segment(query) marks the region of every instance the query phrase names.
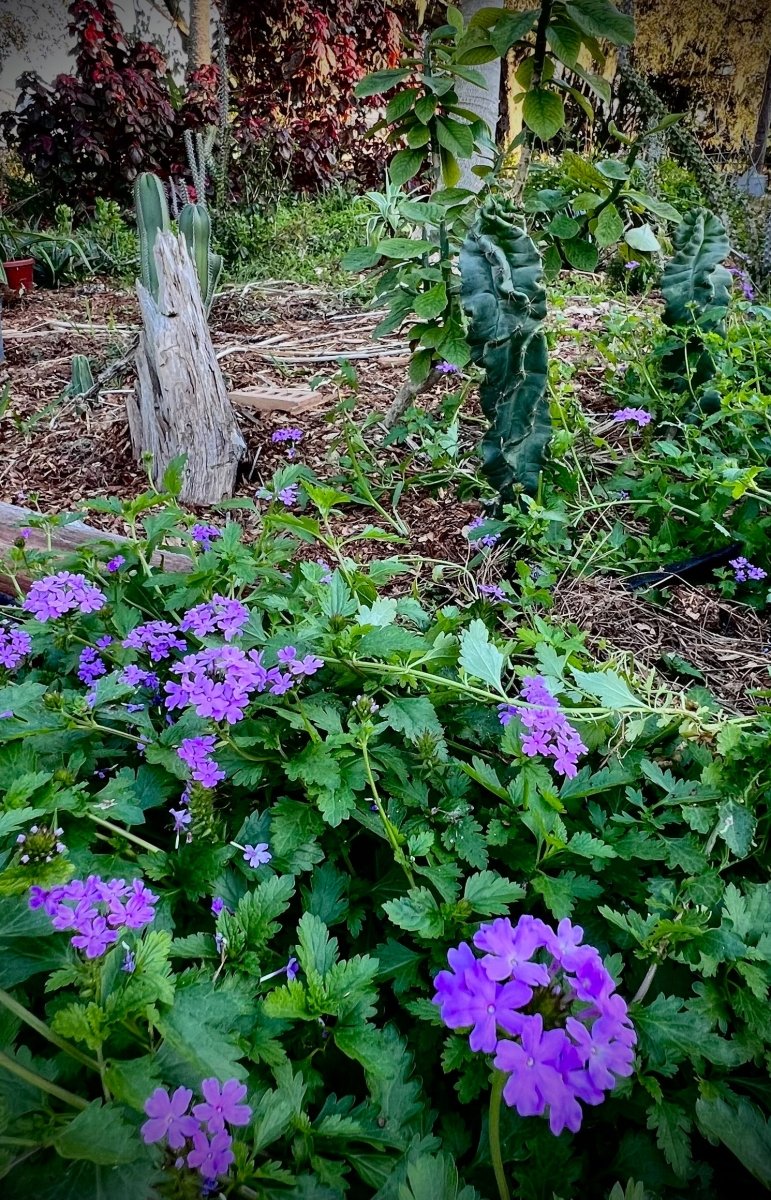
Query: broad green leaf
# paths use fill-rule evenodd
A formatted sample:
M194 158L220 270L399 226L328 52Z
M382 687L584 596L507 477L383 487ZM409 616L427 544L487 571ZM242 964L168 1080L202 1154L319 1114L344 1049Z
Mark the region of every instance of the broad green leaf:
M489 633L483 621L477 618L460 634L460 646L459 665L473 677L483 681L495 688L500 688L504 657L500 650L490 641Z
M366 76L356 85L355 93L360 99L375 95L381 95L388 91L395 85L408 79L410 74L409 70L401 68L395 68L373 72Z
M395 731L403 734L411 741L415 741L425 733L441 736L444 732L433 705L427 697L395 697L383 707L380 716Z
M624 223L618 210L614 204L610 204L603 208L596 219L596 224L594 228L594 237L599 246L604 247L612 245L619 241L624 231Z
M739 858L744 858L749 854L752 847L757 823L756 818L747 806L732 800L728 800L719 805L717 832L732 852Z
M491 41L499 55L503 57L514 44L522 40L530 32L539 14L539 9L529 9L520 13L508 12L502 12L498 8L498 16L491 33Z
M578 58L582 44L581 33L572 25L550 24L547 29L546 36L548 45L557 58L566 65L570 67L574 66Z
M563 213L557 213L547 226L546 231L550 236L565 239L575 238L581 228L579 222Z
M673 206L663 201L632 189L626 189L624 195L626 199L649 211L663 220L678 223L683 219L680 212Z
M400 187L416 175L421 168L426 158L425 150L419 147L400 150L392 158L389 168L389 176L392 184L396 187Z
M390 919L399 927L427 938L441 937L444 930L444 921L433 894L425 887L411 888L406 896L386 902L383 907Z
M559 94L549 89L540 87L528 91L524 99L522 113L524 122L540 140L548 141L563 127L565 120L564 106Z
M650 225L646 223L627 230L624 236L625 240L630 247L638 251L648 253L652 253L660 250L661 246Z
M577 270L592 273L595 269L599 258L597 247L590 241L580 238L576 238L562 242L562 250L569 264Z
M630 45L634 39L635 30L633 18L621 13L612 0L570 0L564 5L569 16L582 32L592 37L605 39L617 45Z
M386 109L385 118L388 123L392 123L399 120L407 114L420 94L417 88L407 88L395 94L389 102Z
M471 157L474 148L473 141L473 136L470 126L446 117L439 117L436 122L437 137L440 145L456 158Z
M66 1159L80 1159L106 1166L133 1162L142 1156L134 1127L127 1121L124 1108L117 1104L95 1100L81 1112L58 1134L54 1143L57 1153Z
M611 159L597 160L594 164L597 170L606 178L616 182L628 179L629 170L626 164L616 159L610 158Z
M417 316L423 320L431 320L444 312L448 302L445 282L435 284L426 291L418 294L415 299L414 310Z
M342 258L341 265L344 270L355 272L363 271L375 266L379 262L381 255L378 249L374 247L360 246L349 250Z
M696 1101L696 1115L699 1126L705 1135L713 1142L720 1141L731 1151L747 1170L767 1189L771 1188L771 1127L760 1111L745 1099L738 1099L733 1102L717 1097L713 1099L702 1098Z
M431 242L403 237L385 238L379 243L377 248L380 254L391 259L408 260L422 257L424 253L430 253L434 248Z
M616 671L586 672L571 667L572 674L579 688L585 693L597 699L601 705L613 711L645 708L644 703L632 693L626 682Z

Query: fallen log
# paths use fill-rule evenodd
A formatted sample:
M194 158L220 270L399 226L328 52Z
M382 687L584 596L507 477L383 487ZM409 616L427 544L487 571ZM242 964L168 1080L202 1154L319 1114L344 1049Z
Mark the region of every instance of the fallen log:
M25 543L29 549L48 550L48 531L29 526L30 519L41 515L24 507L0 503L0 591L13 595L16 589L12 578L4 571L3 562L8 551L18 542L21 528L30 528L31 532ZM101 543L120 552L120 547L129 544L129 539L119 534L96 529L79 520L50 529L51 549L55 556L64 558L87 545ZM184 554L162 550L153 554L151 562L161 570L172 572L189 572L192 568L192 560ZM26 593L33 580L39 573L20 565L14 572L17 584Z

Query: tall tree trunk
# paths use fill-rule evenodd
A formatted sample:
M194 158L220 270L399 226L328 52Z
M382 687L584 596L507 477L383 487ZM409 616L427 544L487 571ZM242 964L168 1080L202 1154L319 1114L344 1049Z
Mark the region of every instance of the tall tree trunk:
M484 76L485 82L484 89L462 79L457 80L456 88L459 105L477 113L487 124L494 141L498 123L501 74L501 62L498 57L491 61L473 68ZM473 167L491 163L490 155L480 154L460 161L461 177L457 186L479 192L483 182L481 178L472 172ZM460 0L459 6L466 23L482 8L504 8L504 0Z
M211 0L190 0L190 11L188 49L188 72L191 73L201 66L210 65L212 56L211 47Z
M771 123L771 59L770 57L765 78L751 158L752 167L761 172L764 166L769 134L769 127Z

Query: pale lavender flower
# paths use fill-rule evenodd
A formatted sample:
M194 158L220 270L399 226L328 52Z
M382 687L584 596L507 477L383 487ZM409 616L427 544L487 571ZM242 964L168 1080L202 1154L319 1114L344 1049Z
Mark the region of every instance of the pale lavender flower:
M506 602L508 598L503 590L500 586L491 584L480 584L477 589L482 597L489 599L493 599L502 602Z
M641 265L639 261L635 260L629 260L625 265L625 270L629 271L633 270L637 268Z
M211 908L212 914L216 917L220 915L227 907L223 898L218 896L212 899Z
M24 527L19 530L19 536L25 541L29 540L32 535L32 529L28 527Z
M614 412L612 419L614 423L623 423L634 422L640 427L648 426L652 420L652 414L643 408L625 407Z
M332 569L326 560L322 558L317 558L315 561L316 565L320 566L324 573L320 581L321 583L328 584L332 583Z
M136 961L134 953L126 946L123 962L121 967L121 971L127 973L133 973L136 968Z
M226 641L232 641L242 630L249 620L249 610L237 600L214 594L209 602L202 603L188 610L181 621L180 628L185 631L191 631L198 637L202 639L215 632L220 632Z
M192 1136L194 1148L187 1154L187 1163L190 1168L197 1168L204 1180L210 1180L226 1174L230 1166L234 1161L234 1155L231 1148L232 1142L230 1135L223 1131L215 1134L210 1140L202 1130L198 1129Z
M298 961L295 957L290 957L286 967L286 972L287 980L290 982L297 978L300 969Z
M178 627L167 621L157 620L139 625L132 630L122 643L124 648L141 650L146 652L152 662L160 662L170 657L175 650L183 651L187 649L187 644L179 633Z
M213 735L204 735L184 739L177 750L178 757L190 767L192 778L207 788L213 788L220 782L226 778L226 774L218 765L212 756L217 738Z
M192 815L190 811L184 808L179 810L171 809L168 811L174 821L173 832L177 833L186 832L192 820Z
M253 846L248 844L243 847L243 855L244 859L250 867L255 869L270 862L272 857L267 843L259 843Z

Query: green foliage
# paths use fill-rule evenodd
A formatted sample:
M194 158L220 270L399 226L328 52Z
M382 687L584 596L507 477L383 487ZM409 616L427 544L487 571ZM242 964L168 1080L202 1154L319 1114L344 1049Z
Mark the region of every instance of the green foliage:
M75 354L71 361L71 381L67 390L68 394L74 397L80 396L89 391L94 386L94 381L90 361L87 356L80 354Z
M168 232L171 227L165 188L161 180L150 172L144 172L138 176L134 186L135 207L140 249L140 272L143 285L158 302L158 280L154 252L155 241L160 232ZM179 231L183 235L197 275L204 310L208 315L223 265L222 257L211 250L211 222L205 205L188 203L180 209L178 221Z
M480 387L481 406L490 426L482 442L483 473L502 498L509 499L515 485L531 494L537 489L544 453L551 434L548 405L545 395L548 364L546 341L542 326L547 311L540 256L511 205L491 198L482 206L463 246L460 258L462 301L468 320L468 339L473 362L486 372Z
M730 296L731 277L723 264L730 251L726 230L719 218L706 209L696 209L686 213L674 236L675 254L665 266L661 286L665 304L663 322L671 327L696 324L706 331L724 332L725 316Z
M549 1196L720 1200L725 1177L746 1188L768 1181L768 1082L771 887L766 872L771 731L768 717L724 714L701 692L666 691L659 680L634 678L622 662L596 663L579 633L552 625L513 596L514 622L480 599L452 603L433 581L424 589L395 558L358 563L320 518L339 511L349 495L304 473L308 507L288 514L271 504L250 541L232 520L205 553L190 545L191 518L170 494L92 503L149 536L127 540L121 572L103 570L111 551L92 546L63 561L105 591L104 607L44 623L15 606L2 611L34 639L30 658L0 685L0 909L0 1106L7 1193L59 1199L198 1195L201 1179L140 1136L145 1100L157 1087L199 1090L203 1078L243 1080L254 1116L234 1133L235 1160L220 1190L358 1200L476 1200L496 1194L486 1143L490 1057L470 1052L465 1034L444 1030L430 997L449 948L472 938L482 921L527 913L554 922L569 914L598 948L632 1008L638 1039L635 1073L586 1114L580 1137L553 1137L545 1120L502 1112L502 1154L512 1193L536 1200ZM123 641L145 619L180 623L186 611L216 594L231 595L249 608L249 622L232 645L275 665L289 644L324 663L284 695L254 692L243 719L232 724L177 710L124 682L125 666L151 663ZM144 879L158 897L154 921L144 931L121 930L117 944L89 960L26 899L29 885L51 885L53 867L62 878ZM574 779L560 775L549 758L525 754L519 718L502 727L497 706L516 703L524 675L541 674L589 748ZM538 263L508 211L492 203L484 212L508 253L499 273L520 322L538 322ZM175 751L183 738L210 734L225 777L215 789L193 788L190 835L172 828L187 770ZM52 861L22 861L26 839L51 826L64 830ZM146 566L162 538L193 559L185 576ZM83 646L98 647L106 668L92 697L77 672ZM165 696L178 656L152 664ZM27 549L13 546L2 570L28 570ZM251 868L243 847L266 844L270 860ZM33 566L41 575L64 564L41 551ZM309 559L309 550L335 559L330 577ZM205 644L185 628L188 651Z

